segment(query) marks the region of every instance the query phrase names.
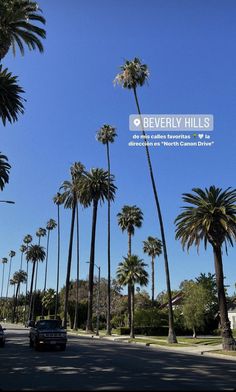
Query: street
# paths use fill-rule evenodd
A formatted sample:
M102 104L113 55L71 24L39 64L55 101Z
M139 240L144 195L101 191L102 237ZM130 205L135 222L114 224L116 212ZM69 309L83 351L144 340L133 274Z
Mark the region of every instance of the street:
M7 340L5 348L0 348L0 390L141 390L220 390L227 389L235 390L236 382L236 362L222 359L178 353L174 353L160 349L90 338L70 336L67 348L65 352L54 350L45 350L37 352L29 347L28 336L28 329L17 326L7 326L6 336Z

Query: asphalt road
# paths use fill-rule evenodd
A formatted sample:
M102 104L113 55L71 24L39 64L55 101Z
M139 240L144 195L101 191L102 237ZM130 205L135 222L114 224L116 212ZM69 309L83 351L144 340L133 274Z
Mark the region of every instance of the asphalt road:
M28 342L28 329L10 327L6 332L7 340L5 348L0 348L0 390L103 390L107 391L146 390L236 390L236 362L222 359L182 354L144 346L130 345L124 343L93 339L85 337L69 337L67 351L48 350L37 352L30 348Z

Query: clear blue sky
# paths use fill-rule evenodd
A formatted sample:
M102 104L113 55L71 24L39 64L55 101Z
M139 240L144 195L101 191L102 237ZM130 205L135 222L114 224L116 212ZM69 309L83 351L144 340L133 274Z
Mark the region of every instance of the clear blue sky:
M49 218L56 218L56 209L51 200L62 181L69 178L69 167L75 161L82 161L88 169L92 167L106 167L105 148L95 140L95 133L103 123L109 123L117 127L118 138L111 148L111 164L118 188L116 200L112 207L112 273L114 277L117 265L127 251L127 235L118 229L116 215L124 204L135 204L143 210L144 216L143 228L137 230L133 239L133 252L150 262L142 252L142 242L149 235L160 237L159 229L144 151L142 148L131 148L127 145L130 138L128 127L128 115L137 112L131 92L113 86L113 80L124 60L139 56L150 68L149 84L138 91L143 113L211 113L215 116L214 147L210 149L152 149L151 154L162 207L168 246L172 288L176 290L182 280L196 277L201 272L214 272L212 252L201 249L199 256L194 248L189 253L183 252L180 243L174 240L174 219L180 211L182 193L190 191L194 187L207 187L212 184L224 188L230 186L235 187L236 147L235 125L236 115L236 26L235 22L236 8L235 1L200 0L196 1L182 0L102 0L98 1L84 0L40 0L40 4L47 22L47 36L44 55L27 51L25 56L8 54L3 63L17 75L26 92L26 112L16 124L1 129L1 151L7 155L12 166L10 183L1 194L1 199L15 200L15 206L0 203L0 257L7 256L11 249L17 250L13 270L19 268L20 256L18 249L27 233L34 235L37 228L45 225ZM81 234L81 277L85 278L88 271L91 225L91 209L80 210ZM96 263L101 265L103 277L107 275L106 260L106 205L98 210ZM70 217L70 210L62 211L62 234L61 285L65 283ZM224 270L229 292L233 292L236 279L235 249L230 248L228 257L224 255ZM56 230L51 236L48 285L55 288L56 242ZM156 275L157 293L166 288L163 256L157 260ZM73 259L72 278L75 277L75 259Z

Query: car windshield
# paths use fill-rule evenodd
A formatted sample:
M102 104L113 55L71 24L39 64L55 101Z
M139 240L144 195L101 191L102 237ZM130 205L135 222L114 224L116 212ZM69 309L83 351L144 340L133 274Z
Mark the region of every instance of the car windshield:
M36 325L38 329L56 329L61 328L61 321L59 320L40 320L42 321L38 321Z

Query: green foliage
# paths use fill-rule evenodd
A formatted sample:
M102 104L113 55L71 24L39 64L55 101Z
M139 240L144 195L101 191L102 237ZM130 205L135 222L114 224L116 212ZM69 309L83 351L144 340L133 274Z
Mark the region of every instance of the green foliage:
M157 327L165 325L169 324L168 323L168 316L167 311L156 308L152 307L154 308L146 309L140 309L135 311L134 318L135 326L138 327Z
M122 87L130 89L136 89L138 85L139 86L143 86L148 78L149 74L149 72L147 66L148 65L142 64L140 59L135 57L132 61L127 60L124 65L121 66L121 73L118 74L115 79L114 81L115 85L116 83L122 85Z
M4 126L5 126L7 121L11 123L18 120L18 115L24 113L24 108L22 95L24 91L18 84L17 77L12 75L13 74L7 70L9 69L3 69L1 64L0 66L0 117Z

